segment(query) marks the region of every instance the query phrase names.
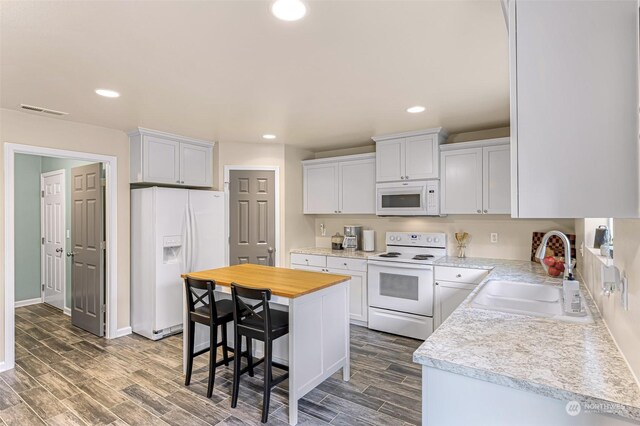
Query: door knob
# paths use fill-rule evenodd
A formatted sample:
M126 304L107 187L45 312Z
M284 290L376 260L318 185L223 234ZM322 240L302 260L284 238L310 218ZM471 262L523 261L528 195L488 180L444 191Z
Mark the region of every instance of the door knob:
M76 255L76 253L74 252L67 252L67 257L71 257Z

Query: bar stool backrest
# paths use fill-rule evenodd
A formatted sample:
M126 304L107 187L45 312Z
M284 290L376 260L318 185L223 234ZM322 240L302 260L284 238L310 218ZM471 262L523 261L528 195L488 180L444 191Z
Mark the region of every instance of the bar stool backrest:
M232 298L234 306L234 319L235 323L238 327L249 328L255 330L255 325L250 325L245 322L250 318L259 320L262 324L261 329L265 331L271 330L271 315L269 303L273 294L270 289L260 289L245 287L232 282L231 286ZM254 305L248 301L259 302Z
M211 280L199 280L191 277L187 277L185 286L188 309L191 314L197 314L196 309L203 306L208 308L212 324L217 317L217 310L214 296L215 282Z

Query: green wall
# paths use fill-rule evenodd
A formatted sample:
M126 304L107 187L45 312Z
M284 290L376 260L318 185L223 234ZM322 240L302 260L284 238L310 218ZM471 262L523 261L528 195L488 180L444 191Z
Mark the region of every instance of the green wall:
M46 172L64 169L66 173L65 192L65 228L68 234L71 229L71 168L91 164L90 162L39 156L16 154L15 167L15 271L16 277L15 300L21 301L40 297L41 273L41 267L40 258L41 254L40 203L40 174ZM65 307L71 307L71 259L66 257L66 294ZM71 240L65 236L66 240L66 251L69 251Z
M40 251L40 240L41 236L40 227L40 189L41 157L35 156L16 154L14 174L15 178L15 203L14 207L15 225L15 301L21 301L40 297L41 274Z

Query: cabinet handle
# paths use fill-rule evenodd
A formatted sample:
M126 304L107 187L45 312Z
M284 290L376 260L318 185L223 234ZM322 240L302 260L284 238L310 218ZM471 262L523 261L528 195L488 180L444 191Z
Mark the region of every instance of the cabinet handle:
M176 183L180 183L180 180L177 180Z
M343 263L344 266L347 266L347 263Z
M404 176L400 176L402 177L400 178L404 180L406 178Z
M456 276L457 278L461 278L463 276L461 274L457 274Z
M485 209L484 212L485 214L488 213L488 210Z
M186 182L182 181L180 182L183 184Z
M409 176L405 176L405 179L409 179Z
M477 210L477 213L480 214L483 212L481 210Z

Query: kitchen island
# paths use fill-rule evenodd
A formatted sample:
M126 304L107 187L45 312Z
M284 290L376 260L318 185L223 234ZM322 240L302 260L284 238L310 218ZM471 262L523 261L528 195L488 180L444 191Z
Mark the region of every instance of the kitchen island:
M245 264L184 274L182 278L188 276L197 279L216 281L216 298L230 298L231 283L257 288L269 288L272 292L272 308L287 311L289 316L289 335L273 342L274 360L289 365L289 425L297 425L298 413L298 400L337 371L343 369L343 380L348 381L350 376L349 365L350 354L349 343L349 276L288 269L249 264ZM209 336L207 328L197 323L195 338L195 351L209 346ZM187 337L184 332L183 343L183 365L186 370ZM186 292L184 297L184 330L188 328L187 317ZM259 358L262 354L262 345L257 341L253 351ZM233 338L232 324L229 324L230 347Z

